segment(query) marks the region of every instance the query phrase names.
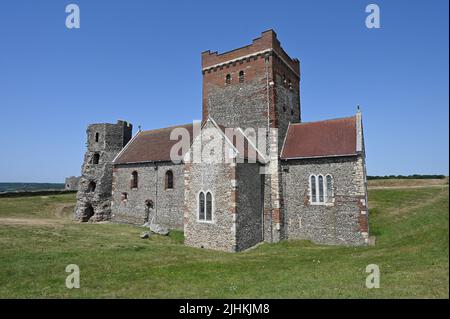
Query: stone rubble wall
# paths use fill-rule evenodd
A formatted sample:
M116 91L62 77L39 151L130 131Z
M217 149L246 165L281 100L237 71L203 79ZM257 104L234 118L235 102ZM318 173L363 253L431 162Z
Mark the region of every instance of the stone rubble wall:
M154 222L166 228L183 230L184 184L184 171L183 164L175 164L171 162L159 162L155 163L131 164L115 165L113 175L112 210L112 216L111 220L114 222L141 225L145 222L148 214L151 218L155 216ZM170 170L173 172L174 184L172 189L166 189L166 172ZM138 188L134 189L131 188L132 171L138 172ZM150 199L153 203L153 207L148 210L145 201ZM127 193L127 199L123 201L123 193Z
M362 245L367 244L366 229L361 221L367 215L366 202L365 177L362 173L362 156L327 158L290 160L283 162L283 187L285 211L285 222L287 239L307 239L317 243L344 245ZM334 200L332 204L322 205L314 205L310 204L309 178L311 174L331 174L333 178Z
M94 222L98 221L109 220L111 216L112 176L112 171L113 167L112 162L115 157L122 149L131 138L132 132L132 125L123 121L119 121L115 124L106 123L89 125L87 129L87 150L85 154L82 169L82 174L79 182L77 196L77 202L74 214L74 219L85 222L88 221ZM89 191L89 185L91 182L95 183L95 191ZM94 154L98 154L99 160L97 164L93 163ZM98 141L95 140L98 134ZM93 211L91 214L91 207Z

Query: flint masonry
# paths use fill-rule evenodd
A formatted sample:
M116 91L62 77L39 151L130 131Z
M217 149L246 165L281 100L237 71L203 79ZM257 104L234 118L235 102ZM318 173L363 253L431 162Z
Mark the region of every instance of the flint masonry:
M202 121L198 125L188 124L146 131L139 130L132 138L132 125L121 120L116 124L93 124L88 127L88 149L86 153L77 195L78 200L75 216L80 221L110 220L116 222L140 225L148 221L170 228L184 231L186 245L232 252L244 250L264 241L273 242L288 239L307 239L318 243L348 245L366 245L369 237L364 139L361 112L349 117L306 123L301 121L300 90L300 62L284 52L274 30L267 30L249 45L224 53L206 51L202 53L203 95ZM174 161L171 152L178 142L171 134L175 129L181 129L189 141L189 147L180 149L180 161ZM207 150L208 160L194 161L196 149ZM255 143L261 129L265 132L265 144ZM228 135L227 128L234 128L233 136Z

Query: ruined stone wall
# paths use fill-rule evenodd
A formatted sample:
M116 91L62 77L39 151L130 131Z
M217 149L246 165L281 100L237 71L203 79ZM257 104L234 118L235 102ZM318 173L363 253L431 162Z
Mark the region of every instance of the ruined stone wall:
M176 164L169 162L159 162L157 163L129 164L115 165L113 175L112 210L112 220L113 222L143 225L149 213L151 219L155 215L154 222L170 229L174 229L183 230L184 185L183 164ZM173 189L166 188L166 172L170 170L173 174ZM132 174L135 170L138 174L138 188L131 188L131 184ZM147 211L146 200L151 200L154 204Z
M132 125L123 121L119 121L115 124L106 123L89 125L87 129L87 149L82 167L82 174L80 178L77 195L77 204L75 210L75 219L82 221L94 221L109 220L111 213L112 167L112 162L115 157L130 139L132 134Z
M78 190L79 180L80 182L80 176L70 176L65 179L65 190L71 190L73 191Z
M246 249L255 245L263 240L263 190L263 184L265 176L260 174L260 165L255 163L238 163L236 176L237 178L237 219L236 224L237 252Z
M287 239L307 239L317 243L349 245L362 245L368 243L368 233L365 182L365 177L363 173L363 158L360 156L293 160L284 161L282 165L283 169L282 179L285 213L284 220ZM334 199L332 203L324 205L314 205L310 203L309 178L311 174L331 174L333 178Z

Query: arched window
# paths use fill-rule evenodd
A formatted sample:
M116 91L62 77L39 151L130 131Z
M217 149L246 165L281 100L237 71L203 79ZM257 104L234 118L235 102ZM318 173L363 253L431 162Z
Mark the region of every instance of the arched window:
M245 74L244 71L240 71L239 74L239 83L243 83L244 81Z
M208 191L209 192L200 191L199 195L198 204L198 220L201 221L208 221L208 222L213 220L213 198L212 193Z
M311 202L314 203L317 201L316 195L317 197L316 183L316 179L315 175L311 175L310 180L311 198Z
M98 164L99 162L100 154L98 153L94 153L92 160L92 164Z
M226 84L230 84L231 82L231 76L232 75L228 74L226 76L225 82Z
M212 219L212 196L211 192L207 192L206 195L206 218L204 218L208 221L211 221Z
M326 175L326 202L331 203L333 199L334 194L333 191L333 179L331 175Z
M310 175L310 188L311 204L319 204L332 203L334 194L333 189L333 177L329 174L325 175L325 179L323 175Z
M165 174L165 188L168 189L173 189L174 187L174 181L173 172L170 170L168 170Z
M132 190L134 188L138 188L138 173L137 171L133 171L132 173L131 186Z
M87 191L90 192L95 192L96 187L96 183L94 181L90 181L88 185L88 187Z
M318 178L319 198L318 202L323 203L324 201L324 185L323 176L321 175L320 174Z
M198 214L199 221L200 220L205 220L205 195L203 191L202 190L199 194Z
M95 134L95 142L98 142L99 140L99 134L97 131Z

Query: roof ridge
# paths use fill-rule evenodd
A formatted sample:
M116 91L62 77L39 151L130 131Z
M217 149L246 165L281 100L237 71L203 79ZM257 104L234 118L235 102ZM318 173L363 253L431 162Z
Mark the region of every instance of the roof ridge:
M174 125L166 127L151 129L147 130L143 130L141 131L142 133L153 132L164 130L170 129L173 128L182 127L191 126L194 124L190 123L186 123L188 124L184 124Z
M328 122L340 120L350 119L352 118L356 118L356 115L352 115L352 116L343 117L331 119L322 120L316 121L305 122L293 123L289 123L292 125L301 125L317 123Z

